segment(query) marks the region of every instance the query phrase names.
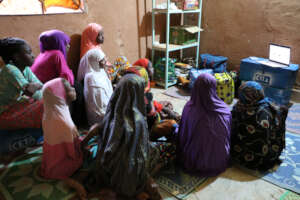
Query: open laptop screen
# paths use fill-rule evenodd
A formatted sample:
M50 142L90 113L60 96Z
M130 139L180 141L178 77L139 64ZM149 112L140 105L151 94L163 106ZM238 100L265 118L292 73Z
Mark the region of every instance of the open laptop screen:
M272 61L280 63L287 65L291 64L290 63L290 57L291 49L290 47L273 44L270 44L269 47L269 60Z

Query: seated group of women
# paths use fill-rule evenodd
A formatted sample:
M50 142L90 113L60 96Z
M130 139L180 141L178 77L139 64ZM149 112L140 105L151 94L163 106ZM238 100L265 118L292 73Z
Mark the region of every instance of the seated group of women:
M41 34L40 39L41 52L34 62L30 47L24 40L16 38L7 38L0 40L0 55L6 64L0 71L0 130L23 130L42 127L44 136L43 157L40 173L44 178L65 180L69 185L76 188L82 199L86 198L86 189L92 191L104 186L110 187L119 194L130 198L147 199L161 199L156 187L151 177L162 167L166 166L174 159L188 172L200 176L215 176L224 171L229 165L231 160L240 165L255 170L267 170L279 162L279 157L285 145L285 122L287 111L286 107L276 105L264 95L262 87L256 82L246 82L239 88L239 100L232 110L216 95L216 80L211 74L202 74L198 77L192 90L191 99L186 103L178 127L174 120L167 120L169 129L161 128L159 111L163 110L163 105L154 101L150 91L148 74L152 79L153 69L145 59L138 64L146 67L132 67L124 57L119 57L114 66L109 63L99 45L104 40L102 27L96 24L90 24L82 34L81 59L76 81L83 83L85 104L88 121L92 127L86 137L80 136L70 114L69 106L76 98L77 93L73 74L66 64L66 53L70 38L60 31L48 31ZM85 147L92 138L96 139L98 148L94 158L88 167L88 175L81 184L70 177L88 160ZM155 139L165 135L168 140L164 142ZM178 115L172 118L178 120ZM116 81L116 87L112 86Z

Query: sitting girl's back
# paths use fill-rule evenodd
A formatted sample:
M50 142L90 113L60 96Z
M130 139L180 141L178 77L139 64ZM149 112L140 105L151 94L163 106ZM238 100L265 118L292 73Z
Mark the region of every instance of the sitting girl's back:
M44 108L44 112L42 124L44 134L43 157L41 169L41 175L46 178L55 179L64 179L69 177L82 165L83 155L80 146L80 142L77 129L72 120L67 103L76 99L76 95L75 91L65 79L57 78L46 83L43 88Z

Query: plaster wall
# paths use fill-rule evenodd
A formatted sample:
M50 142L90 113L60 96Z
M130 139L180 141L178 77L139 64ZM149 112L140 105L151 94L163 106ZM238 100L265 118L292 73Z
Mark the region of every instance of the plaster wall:
M212 0L203 0L203 5L202 26L205 30L201 34L201 42L200 53L209 53L227 56L229 59L229 68L238 68L241 59L250 56L255 56L268 57L268 43L271 42L292 47L292 54L291 58L293 63L300 63L300 0L230 0L226 1ZM59 29L70 35L72 39L68 62L71 68L76 72L77 65L79 61L80 34L89 22L94 22L99 23L104 27L105 35L105 40L103 48L108 57L111 62L119 55L126 55L131 62L133 62L140 57L150 56L151 40L151 12L152 0L116 0L112 1L102 0L87 0L88 12L84 14L67 14L36 16L0 16L0 38L8 36L15 36L23 38L29 42L32 46L35 54L39 53L38 42L38 37L41 32L51 29ZM162 34L162 39L164 38L165 28L165 16L156 16L156 22L157 35ZM178 17L170 21L175 24L178 22ZM158 4L164 0L157 0ZM297 79L300 80L300 72Z

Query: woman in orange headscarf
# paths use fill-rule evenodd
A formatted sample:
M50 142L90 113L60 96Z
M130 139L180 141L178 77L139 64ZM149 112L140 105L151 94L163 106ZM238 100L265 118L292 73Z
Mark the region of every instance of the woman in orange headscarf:
M104 36L103 27L100 25L96 23L90 23L84 30L82 34L81 41L81 50L80 57L82 58L87 51L94 48L98 48L98 49L102 50L100 46L100 45L104 43Z
M104 43L104 34L102 26L96 23L90 23L84 30L81 37L81 48L80 59L81 57L80 63L77 74L77 81L81 82L84 78L85 73L84 73L86 70L84 66L86 66L81 64L85 59L82 59L88 51L95 48L102 52L101 54L104 53L101 48L100 45ZM106 59L106 61L105 65L109 67L112 66L111 63L109 63Z

